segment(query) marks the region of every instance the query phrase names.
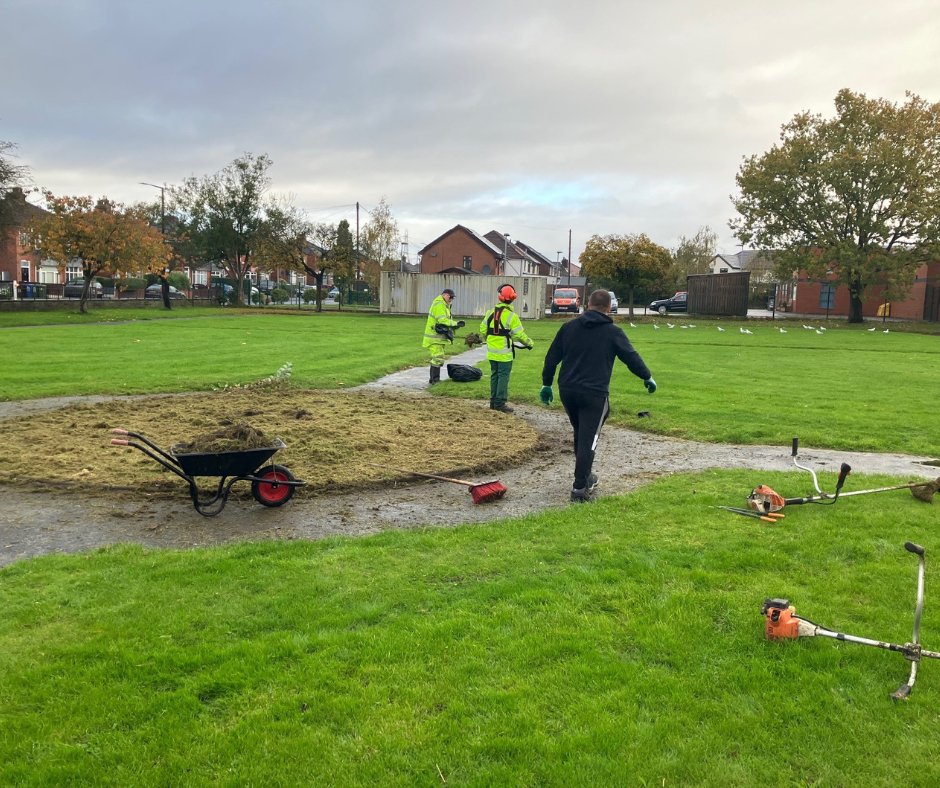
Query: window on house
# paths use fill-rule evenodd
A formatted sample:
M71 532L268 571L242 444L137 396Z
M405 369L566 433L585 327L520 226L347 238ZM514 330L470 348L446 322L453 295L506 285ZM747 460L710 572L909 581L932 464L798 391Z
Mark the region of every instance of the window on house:
M720 273L727 273L729 268L723 267L721 268L720 269Z
M472 269L472 256L463 256L463 268L468 270Z
M819 307L830 311L834 305L834 299L835 291L833 285L828 283L822 283L820 291L820 300Z

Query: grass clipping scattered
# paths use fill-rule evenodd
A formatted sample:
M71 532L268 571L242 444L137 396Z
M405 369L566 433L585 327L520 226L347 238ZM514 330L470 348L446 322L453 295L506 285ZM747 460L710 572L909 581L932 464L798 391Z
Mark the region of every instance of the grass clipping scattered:
M210 433L197 436L187 442L175 444L173 448L174 454L214 454L272 447L274 443L272 439L250 425L242 423L223 427Z
M124 399L69 407L3 422L4 439L0 444L0 482L35 490L62 487L97 493L110 490L167 496L185 494L185 482L135 448L110 446L111 428L121 428L142 434L162 448L178 450L182 442L213 452L224 450L215 438L226 440L245 435L244 428L261 435L264 447L279 437L286 445L273 459L308 484L296 490L299 497L407 482L416 485L417 479L388 470L392 467L471 478L475 475L491 477L526 458L536 449L537 432L522 420L481 407L478 403L441 397L415 399L382 393L331 392L278 387ZM248 484L234 486L233 494L248 491Z

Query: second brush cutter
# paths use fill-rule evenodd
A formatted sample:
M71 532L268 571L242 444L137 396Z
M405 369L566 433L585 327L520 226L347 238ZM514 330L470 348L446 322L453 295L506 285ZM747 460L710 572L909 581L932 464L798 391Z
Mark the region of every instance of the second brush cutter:
M459 484L469 487L474 504L484 503L502 498L508 490L498 479L481 482L473 482L444 476L388 466L377 463L368 463L373 465L402 473Z
M777 511L788 505L812 504L833 505L840 497L846 497L904 489L909 489L914 497L926 503L932 503L933 498L940 488L940 479L916 481L900 485L882 487L864 490L856 490L842 493L842 488L848 475L852 469L847 463L842 464L834 493L827 493L821 489L814 470L798 461L798 438L794 437L792 441L792 456L795 467L811 473L816 494L792 498L785 498L766 485L754 488L748 498L748 507L758 512L765 513Z

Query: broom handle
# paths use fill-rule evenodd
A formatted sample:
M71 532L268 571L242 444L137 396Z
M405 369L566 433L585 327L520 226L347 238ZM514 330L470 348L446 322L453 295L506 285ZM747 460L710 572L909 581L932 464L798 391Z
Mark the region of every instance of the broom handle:
M456 483L471 487L478 486L478 483L444 476L426 473L418 472L411 470L393 467L377 463L370 462L368 464L393 470L403 473L444 481Z

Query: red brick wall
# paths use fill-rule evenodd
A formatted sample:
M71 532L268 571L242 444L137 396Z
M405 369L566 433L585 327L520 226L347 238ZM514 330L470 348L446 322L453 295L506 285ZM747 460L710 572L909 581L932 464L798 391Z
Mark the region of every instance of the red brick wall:
M472 260L471 270L484 274L484 267L488 265L490 274L495 274L498 259L489 248L470 234L461 229L447 234L442 238L426 247L421 257L420 274L435 274L450 268L463 268L463 257L469 255Z

